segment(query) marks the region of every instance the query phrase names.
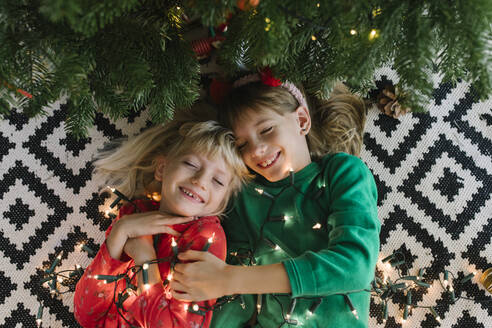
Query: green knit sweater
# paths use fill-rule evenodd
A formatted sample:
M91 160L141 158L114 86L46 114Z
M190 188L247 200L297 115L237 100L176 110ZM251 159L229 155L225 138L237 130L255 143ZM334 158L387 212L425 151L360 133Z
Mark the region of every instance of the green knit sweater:
M369 314L370 294L361 290L370 288L378 255L380 223L377 217L377 192L372 174L359 158L342 153L325 156L320 162L313 162L292 176L273 183L260 177L245 187L235 200L233 208L224 222L230 256L227 261L232 264L262 265L283 262L289 278L292 294L245 295L215 310L211 327L229 328L242 327L258 308L258 296L261 300L257 327L279 327L288 318L305 327L321 327L350 328L367 327ZM347 300L343 294L347 294L360 319L352 313ZM293 311L289 314L293 297L296 302ZM311 316L309 310L313 309L322 301Z

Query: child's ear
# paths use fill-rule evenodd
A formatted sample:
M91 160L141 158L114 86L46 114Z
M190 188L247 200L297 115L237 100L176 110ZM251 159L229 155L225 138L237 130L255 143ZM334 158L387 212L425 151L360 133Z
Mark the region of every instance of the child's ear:
M295 110L297 122L300 129L300 134L302 135L306 135L309 133L311 126L311 120L310 116L309 111L306 107L302 106L300 106Z
M163 178L163 171L166 164L166 161L164 157L163 156L159 156L161 157L156 158L156 168L154 174L154 176L155 180L160 181L162 182Z

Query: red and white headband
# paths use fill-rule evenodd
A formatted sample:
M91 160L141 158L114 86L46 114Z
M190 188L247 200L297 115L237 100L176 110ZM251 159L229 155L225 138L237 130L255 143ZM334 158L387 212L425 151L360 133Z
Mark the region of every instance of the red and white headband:
M307 103L305 98L299 89L292 83L288 81L282 82L278 79L274 78L272 74L271 70L268 66L259 73L255 73L247 75L237 80L233 84L233 88L237 88L244 85L255 82L261 81L263 84L276 87L279 86L284 88L288 90L294 97L298 101L299 105L308 108Z

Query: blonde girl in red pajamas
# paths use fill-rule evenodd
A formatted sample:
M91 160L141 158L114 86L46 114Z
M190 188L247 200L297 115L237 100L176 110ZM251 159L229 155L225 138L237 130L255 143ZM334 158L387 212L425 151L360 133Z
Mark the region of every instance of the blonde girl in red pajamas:
M226 256L226 240L218 216L226 207L229 197L237 191L248 176L248 172L235 147L232 133L215 122L200 119L192 113L211 113L212 109L202 104L165 125L151 128L112 151L104 153L95 164L97 179L119 190L129 198L135 200L122 206L117 217L106 232L106 240L76 286L74 298L74 316L83 327L208 327L211 320L212 311L200 314L189 312L190 303L176 300L172 297L166 280L172 279L170 261L148 265L148 284L144 286L141 270L138 274L128 273L138 290L123 302L123 308L117 308L113 299L127 288L125 279L108 283L97 279L97 275L116 275L127 272L129 268L159 258L173 258L174 252L172 245L174 239L178 252L189 250L202 250L210 237L212 242L207 250L223 261ZM161 201L146 200L145 195L158 192L161 197ZM211 307L215 300L196 303L201 307ZM152 234L158 236L155 248Z

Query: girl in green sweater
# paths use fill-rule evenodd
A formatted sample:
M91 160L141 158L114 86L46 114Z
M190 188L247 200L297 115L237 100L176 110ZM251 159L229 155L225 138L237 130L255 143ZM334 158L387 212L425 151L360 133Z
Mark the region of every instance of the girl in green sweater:
M220 112L222 122L233 129L244 162L256 175L255 180L243 188L223 223L227 238L229 256L226 263L205 252L189 251L178 255L182 263L176 265L174 279L171 283L174 297L182 300L197 301L231 295L230 301L214 311L212 327L277 327L295 325L310 327L368 327L370 297L369 290L378 256L380 223L377 217L377 192L372 173L357 156L361 148L365 116L364 103L341 85L337 86L328 101L316 100L308 104L303 93L290 82L279 82L267 72L239 79Z

